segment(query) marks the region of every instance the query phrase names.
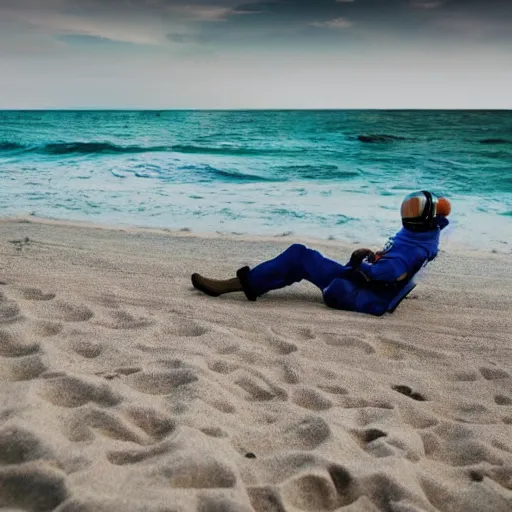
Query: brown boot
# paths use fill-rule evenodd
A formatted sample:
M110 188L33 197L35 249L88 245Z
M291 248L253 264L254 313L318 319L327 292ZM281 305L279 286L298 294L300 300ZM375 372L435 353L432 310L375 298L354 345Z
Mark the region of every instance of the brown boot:
M242 283L238 277L226 280L217 280L204 277L197 273L194 273L191 277L192 283L195 288L210 296L217 297L223 294L227 293L243 291Z

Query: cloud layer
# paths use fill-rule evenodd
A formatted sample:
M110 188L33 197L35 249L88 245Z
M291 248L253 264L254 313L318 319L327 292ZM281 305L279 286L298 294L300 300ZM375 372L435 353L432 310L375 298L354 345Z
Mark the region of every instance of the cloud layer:
M138 44L166 44L170 42L192 43L194 33L198 42L227 37L231 41L238 39L246 43L258 36L305 38L312 27L328 30L353 28L354 37L363 35L370 40L383 35L407 38L416 30L448 39L472 39L473 35L470 30L464 31L465 27L479 27L478 37L512 40L512 23L512 3L507 0L322 0L282 0L254 2L239 0L110 0L0 0L0 17L7 32L20 29L27 34L37 32L48 35L85 35ZM319 35L317 30L309 35Z
M42 95L47 104L108 101L115 87L132 90L123 102L132 104L144 94L169 106L192 106L189 91L195 90L201 97L197 104L230 103L223 93L234 84L246 91L244 95L237 89L231 98L247 105L264 103L259 97L266 97L275 106L293 97L298 106L346 106L332 100L335 94L324 94L325 101L310 97L318 76L320 85L335 79L332 92L346 86L351 95L360 90L359 100L354 106L361 104L367 80L398 85L404 78L425 75L422 83L413 80L420 89L414 101L431 94L433 85L443 81L448 92L455 83L463 87L464 77L471 77L472 100L490 75L495 80L508 79L512 63L512 3L508 0L257 0L8 0L0 0L0 59L13 74L0 85L0 100L3 106L39 100L23 97L21 80L27 79L63 93ZM79 101L60 85L74 82L69 72L82 76L82 85L73 84L80 94ZM166 87L148 83L152 76L167 80ZM251 74L256 71L275 78L271 83ZM390 96L381 91L379 98L384 107ZM201 80L201 87L189 80Z

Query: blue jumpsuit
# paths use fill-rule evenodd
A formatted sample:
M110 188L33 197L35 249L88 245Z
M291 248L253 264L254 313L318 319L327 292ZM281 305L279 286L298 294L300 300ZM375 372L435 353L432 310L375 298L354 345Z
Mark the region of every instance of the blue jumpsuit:
M299 282L304 279L314 284L322 291L325 304L332 308L378 315L385 313L401 286L405 285L422 266L436 257L439 247L440 231L448 225L448 220L444 217L436 217L436 228L425 232L413 232L403 227L388 243L384 249L384 255L374 263L361 262L356 280L354 271L350 265L343 265L327 258L317 251L300 244L292 245L280 255L249 270L241 277L246 295L252 300L272 290L278 289ZM407 272L407 278L397 285L397 280Z

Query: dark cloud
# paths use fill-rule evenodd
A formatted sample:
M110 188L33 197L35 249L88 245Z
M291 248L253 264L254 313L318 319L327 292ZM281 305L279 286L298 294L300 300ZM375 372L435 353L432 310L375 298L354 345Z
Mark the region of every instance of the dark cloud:
M164 42L182 45L193 43L213 44L217 41L232 44L237 42L255 45L288 44L319 45L347 39L348 35L356 42L373 41L382 36L392 37L398 40L414 40L418 38L480 40L512 41L512 0L267 0L263 1L219 0L0 0L0 18L42 26L59 35L74 34L131 42L129 34L134 34L133 42ZM110 23L115 29L109 30ZM135 34L140 30L142 35Z
M347 28L355 41L375 40L382 36L405 40L425 39L466 41L473 40L491 40L512 41L512 0L356 0L352 1L320 0L284 0L273 2L258 2L240 3L234 10L252 11L259 15L242 18L229 17L228 23L231 29L238 27L266 32L273 30L274 35L293 32L296 37L313 38L319 37L322 41L346 37ZM321 31L330 33L320 36Z

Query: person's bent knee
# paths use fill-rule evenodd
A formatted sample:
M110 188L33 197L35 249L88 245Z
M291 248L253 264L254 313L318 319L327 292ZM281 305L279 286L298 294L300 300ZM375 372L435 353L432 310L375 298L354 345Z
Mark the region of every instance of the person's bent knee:
M331 308L352 311L355 305L351 299L355 290L354 286L351 282L344 279L335 279L328 287L323 290L323 299L325 304Z
M297 243L293 244L287 250L299 256L306 252L307 251L307 247L305 245Z
M323 296L323 300L326 306L333 309L343 309L341 308L340 308L337 300L335 294L332 294L334 293L328 291L324 291Z

